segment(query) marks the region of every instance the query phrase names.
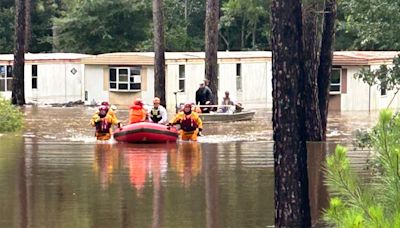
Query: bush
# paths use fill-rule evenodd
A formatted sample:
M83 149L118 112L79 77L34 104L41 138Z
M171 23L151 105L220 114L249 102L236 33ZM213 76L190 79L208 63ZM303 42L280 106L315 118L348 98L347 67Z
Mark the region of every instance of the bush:
M10 101L0 96L0 132L14 132L22 128L23 122L23 113L16 107L11 104Z
M346 148L338 145L334 154L328 156L326 164L326 181L331 198L329 207L325 213L324 218L327 223L336 227L400 227L400 124L400 117L394 114L389 110L383 110L380 114L379 121L370 133L371 146L374 151L373 160L376 165L371 178L363 178L355 173L351 168Z

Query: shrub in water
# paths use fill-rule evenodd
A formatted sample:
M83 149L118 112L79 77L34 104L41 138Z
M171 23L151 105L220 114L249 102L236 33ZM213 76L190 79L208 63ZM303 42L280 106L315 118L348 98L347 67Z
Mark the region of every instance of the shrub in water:
M325 213L324 218L326 222L335 227L400 227L400 115L394 115L390 110L383 110L380 114L379 121L370 134L370 140L373 151L373 161L376 165L371 178L364 178L354 172L351 168L346 148L338 146L334 154L328 156L326 164L326 181L331 198L329 207Z
M23 115L21 111L16 107L11 104L10 101L0 96L0 132L13 132L18 130L21 129L23 121Z

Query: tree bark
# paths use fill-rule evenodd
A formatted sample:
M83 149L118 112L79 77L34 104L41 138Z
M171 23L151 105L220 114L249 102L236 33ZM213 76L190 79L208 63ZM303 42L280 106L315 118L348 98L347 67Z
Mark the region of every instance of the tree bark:
M241 25L241 29L240 44L240 50L243 50L245 46L245 17L243 14Z
M305 137L303 109L301 99L301 90L298 78L302 75L300 67L303 49L302 44L301 5L300 1L286 0L273 0L271 5L272 15L271 21L272 23L272 51L273 55L272 62L273 77L272 81L273 85L273 107L274 153L275 187L274 191L275 201L275 227L310 227L311 222L308 192L307 161L307 153Z
M25 46L25 13L26 15L25 8L26 0L15 0L16 7L15 22L15 32L14 53L13 74L12 103L18 105L25 105L24 82L24 68L25 60L24 56Z
M322 140L326 141L327 123L329 100L330 83L331 77L331 72L333 57L333 46L335 38L335 23L337 16L337 0L325 0L325 6L324 25L323 29L321 49L320 60L320 64L318 70L319 107L320 111L322 130Z
M305 120L305 124L307 131L307 141L322 141L322 134L321 119L319 107L317 77L319 65L320 55L319 53L321 45L322 18L318 12L322 12L324 8L323 2L319 0L308 0L303 2L303 45L304 63L300 66L304 66L302 80L303 78L304 88L303 93L306 106L304 112L306 116Z
M213 93L213 102L216 104L218 101L218 74L217 69L218 61L217 63L218 43L218 38L219 30L218 32L219 16L219 0L207 0L206 5L205 38L205 52L206 57L205 62L205 78L209 80L210 83L209 86Z
M25 20L26 24L25 33L25 51L26 53L30 51L31 42L32 38L32 29L31 18L32 10L33 0L26 0L25 7L26 16Z
M160 98L160 103L165 106L166 105L165 78L165 46L164 33L163 10L163 0L153 0L153 13L154 35L154 50L155 54L154 67L154 74L155 78L154 81L154 92L156 96Z

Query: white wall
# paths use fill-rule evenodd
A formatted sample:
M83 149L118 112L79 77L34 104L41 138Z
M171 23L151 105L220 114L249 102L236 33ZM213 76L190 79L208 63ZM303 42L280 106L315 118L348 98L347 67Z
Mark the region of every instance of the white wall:
M185 91L177 94L177 103L195 102L195 95L196 91L199 87L199 83L204 80L204 76L205 68L204 64L198 64L195 63L191 64L186 64L185 71ZM166 79L167 84L166 88L167 110L175 110L175 95L172 93L179 90L179 64L168 64L167 67L167 81Z
M360 71L362 67L355 66L357 67L351 66L342 66L347 69L347 94L341 94L341 111L357 111L368 110L370 105L372 110L376 102L373 95L376 90L376 88L371 87L371 97L369 94L369 86L365 83L360 80L354 78L354 74Z
M222 100L222 99L225 95L225 91L229 91L231 99L236 102L238 98L238 96L236 86L236 63L222 63L220 64L219 65L219 84L218 99L218 103L221 104Z
M267 63L242 63L242 93L241 100L239 96L239 101L243 104L245 108L267 108L267 89L271 83L267 81L268 77L267 71L268 67L267 68Z
M108 101L109 99L109 91L104 89L104 75L103 66L99 65L85 65L85 68L84 91L87 91L88 95L88 98L86 102L85 100L85 104L90 104L93 102L100 103L103 101Z
M154 67L152 66L146 66L147 71L147 75L146 80L147 86L146 91L142 91L142 98L144 101L144 102L149 104L152 105L152 101L154 97Z
M82 87L82 70L81 64L37 64L37 89L32 89L32 64L25 64L25 92L26 102L41 103L66 103L72 101L78 101L82 99L81 89ZM74 75L71 71L73 68L77 70Z
M219 63L219 80L218 103L220 103L225 91L229 91L231 99L242 103L247 108L253 108L257 107L262 108L267 108L267 100L268 98L272 108L272 89L271 82L272 72L268 72L271 68L271 63L262 62L264 63L241 63L242 73L242 92L238 92L236 88L236 63ZM191 64L186 64L185 73L186 73L185 88L185 92L177 94L177 104L182 103L195 101L195 93L199 87L199 83L204 81L204 76L205 68L204 64L193 63ZM179 86L179 64L167 64L167 71L167 108L173 110L175 107L175 97L173 92L178 90Z

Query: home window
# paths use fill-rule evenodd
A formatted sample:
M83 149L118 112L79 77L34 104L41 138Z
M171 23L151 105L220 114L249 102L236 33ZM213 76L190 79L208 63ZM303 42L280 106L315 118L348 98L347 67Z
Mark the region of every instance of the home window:
M139 67L111 67L109 70L109 85L110 90L115 91L137 91L141 90L141 68Z
M185 90L185 65L179 65L179 90L182 92L186 91Z
M332 69L331 75L330 92L332 94L340 94L341 90L341 69L334 69L336 68Z
M242 91L242 75L241 64L239 63L237 64L236 65L236 87L238 91Z
M386 88L382 88L380 89L381 91L381 96L383 96L387 95L387 91Z
M38 77L37 70L37 65L32 65L32 89L37 89L37 82L38 78L37 75Z
M0 65L0 92L11 91L12 91L12 70L12 66L8 65L9 66Z

